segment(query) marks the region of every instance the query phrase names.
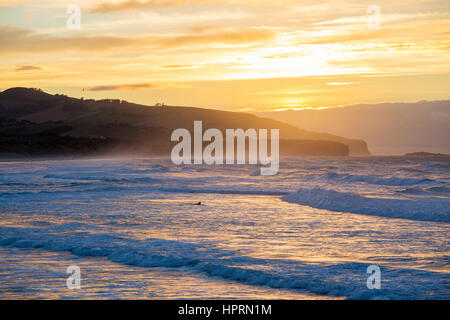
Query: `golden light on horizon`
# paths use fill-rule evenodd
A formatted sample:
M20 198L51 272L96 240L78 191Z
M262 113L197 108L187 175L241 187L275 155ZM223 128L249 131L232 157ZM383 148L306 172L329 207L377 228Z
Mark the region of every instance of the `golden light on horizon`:
M450 30L448 3L439 0L434 6L427 6L421 1L403 0L394 5L388 1L378 1L381 11L379 28L369 28L367 9L372 4L367 1L344 1L337 4L331 1L319 4L312 1L211 1L206 5L204 1L165 1L136 3L131 1L80 1L81 23L79 30L68 30L66 5L54 0L32 1L1 2L0 51L1 89L17 86L38 87L50 92L95 98L119 98L151 105L158 101L165 101L174 105L189 105L236 110L247 108L258 110L274 110L280 108L330 107L356 103L392 101L411 101L448 98L450 70L449 40L446 34ZM83 88L101 88L102 90L82 91ZM300 91L299 96L287 92ZM384 87L386 83L393 87L389 90ZM395 76L403 81L392 81ZM412 91L411 87L421 89Z

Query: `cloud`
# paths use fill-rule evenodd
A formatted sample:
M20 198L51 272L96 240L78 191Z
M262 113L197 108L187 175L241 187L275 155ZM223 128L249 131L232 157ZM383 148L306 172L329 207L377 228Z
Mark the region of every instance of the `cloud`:
M101 50L103 51L118 47L137 45L143 41L135 38L104 35L93 36L81 35L66 37L57 36L49 34L34 32L33 30L4 26L0 26L0 46L2 49L1 54L23 52L27 53L42 52L65 51L75 50L78 51L96 51Z
M231 29L228 29L199 34L189 34L177 36L171 36L161 37L159 40L159 44L164 47L173 47L194 45L217 44L223 44L238 45L270 40L276 34L272 31L263 29L247 28L235 28Z
M89 91L120 91L124 90L127 91L131 91L143 89L153 89L170 87L181 88L186 88L190 87L188 84L172 82L167 82L163 83L147 83L129 84L107 85L102 85L91 87L84 90Z
M122 11L137 9L156 8L172 7L179 6L190 6L207 5L211 5L223 3L236 3L239 1L227 0L219 0L221 1L213 0L153 0L149 1L127 0L123 0L125 1L113 2L109 1L100 3L92 8L90 12L101 13L106 13Z
M38 2L37 0L0 0L0 7L11 7L19 5L23 5L28 4L26 5L32 4Z
M339 86L352 85L358 83L356 82L330 82L326 83L326 85L331 86Z
M159 68L166 69L195 69L200 67L193 65L164 65L166 66L162 66Z
M130 84L110 85L104 85L96 86L89 88L85 89L88 91L112 91L129 90L150 89L158 87L154 84L150 83L142 83L140 84Z
M380 29L369 30L369 29L356 30L352 32L330 36L320 36L315 39L307 39L302 41L303 43L314 44L329 44L351 42L365 42L374 40L379 41L395 40L399 41L403 41L406 39L418 40L427 39L427 40L434 39L446 40L450 29L450 22L443 20L434 21L423 23L419 22L415 22L406 23L394 26L384 27Z
M271 39L275 34L271 31L263 29L251 28L230 28L210 32L197 34L161 35L118 36L110 35L89 35L59 36L48 34L35 32L31 30L14 27L0 26L0 47L2 48L0 55L22 53L48 52L63 51L82 51L91 52L125 48L138 51L150 48L163 49L187 46L226 45L235 45L250 44Z
M28 65L23 65L19 66L16 66L15 70L13 71L26 71L37 70L41 70L42 68L38 66Z
M268 59L282 59L289 58L289 55L269 55L271 56L266 56L263 58Z
M102 13L107 13L111 12L131 10L133 9L152 8L164 7L176 5L179 1L175 0L163 1L146 1L128 0L118 2L103 2L97 5L91 9L91 12Z

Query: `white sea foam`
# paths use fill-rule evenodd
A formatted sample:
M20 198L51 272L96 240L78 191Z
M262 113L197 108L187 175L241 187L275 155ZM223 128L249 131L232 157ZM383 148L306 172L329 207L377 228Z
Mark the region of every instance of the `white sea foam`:
M332 180L336 180L348 182L362 182L370 184L378 185L397 186L403 186L421 184L434 182L433 180L425 178L419 178L397 177L393 176L387 177L382 177L375 175L366 175L344 174L339 174L335 172L328 172L323 178Z
M417 220L432 221L450 222L450 199L435 199L431 200L423 199L402 199L382 198L366 197L353 193L348 193L340 192L318 188L312 189L301 189L294 193L285 196L283 199L289 202L310 206L314 208L325 209L333 211L355 213L379 216L393 218L400 218Z
M414 298L420 290L426 298L449 299L450 295L442 284L450 280L448 274L407 269L395 269L383 267L383 279L390 282L389 289L374 291L367 290L365 286L366 270L369 264L349 262L335 263L303 263L298 261L262 259L247 257L233 257L234 252L205 247L190 243L160 239L148 239L144 241L133 240L116 235L104 234L91 234L83 232L75 232L63 235L56 235L51 232L69 230L84 226L77 224L49 228L47 233L37 232L38 229L0 228L0 245L7 245L22 248L41 248L52 251L68 251L79 256L90 257L105 257L113 262L146 268L187 268L194 272L250 285L293 290L306 290L316 294L359 299L381 298L386 299L403 299ZM409 290L411 278L421 278L421 287ZM256 267L260 265L265 265L263 270Z

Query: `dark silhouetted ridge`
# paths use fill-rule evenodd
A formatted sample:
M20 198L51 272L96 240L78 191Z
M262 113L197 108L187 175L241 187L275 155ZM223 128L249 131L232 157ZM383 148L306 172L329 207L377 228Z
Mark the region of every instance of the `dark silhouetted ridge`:
M53 144L56 154L61 148L67 153L78 151L80 144L75 139L88 139L90 147L82 152L121 152L143 154L169 154L173 144L170 140L171 132L178 128L185 128L192 131L194 120L203 120L203 131L213 127L224 131L228 128L280 129L280 151L282 155L343 156L350 154L369 154L366 143L360 140L353 140L327 134L302 130L286 123L241 112L231 112L191 107L161 106L148 106L131 103L117 99L105 99L99 100L74 98L58 94L52 95L37 89L17 87L0 92L0 131L2 140L9 140L2 142L0 152L40 153L40 145L45 145L41 153L50 153ZM27 139L34 142L27 149ZM72 151L71 143L75 144ZM52 140L50 144L45 143Z

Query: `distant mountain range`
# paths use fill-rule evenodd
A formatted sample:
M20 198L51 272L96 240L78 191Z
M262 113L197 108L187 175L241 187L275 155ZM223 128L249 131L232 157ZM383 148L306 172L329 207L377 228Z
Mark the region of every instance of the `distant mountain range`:
M303 129L317 131L325 131L330 133L347 137L364 139L370 146L371 151L375 154L382 154L397 155L419 151L423 151L435 153L450 153L450 99L440 101L421 101L414 103L395 103L367 104L317 110L310 109L255 113L257 115L283 121Z
M286 155L326 155L330 156L357 155L365 155L370 154L367 145L363 140L349 139L334 135L303 130L286 123L245 113L231 112L189 107L161 106L145 106L118 100L88 100L73 98L63 95L52 95L37 89L17 87L0 92L0 152L7 152L31 154L94 154L103 153L168 154L174 143L170 142L170 136L173 129L182 128L192 130L194 120L203 120L203 129L214 128L224 130L230 128L280 129L280 153Z

